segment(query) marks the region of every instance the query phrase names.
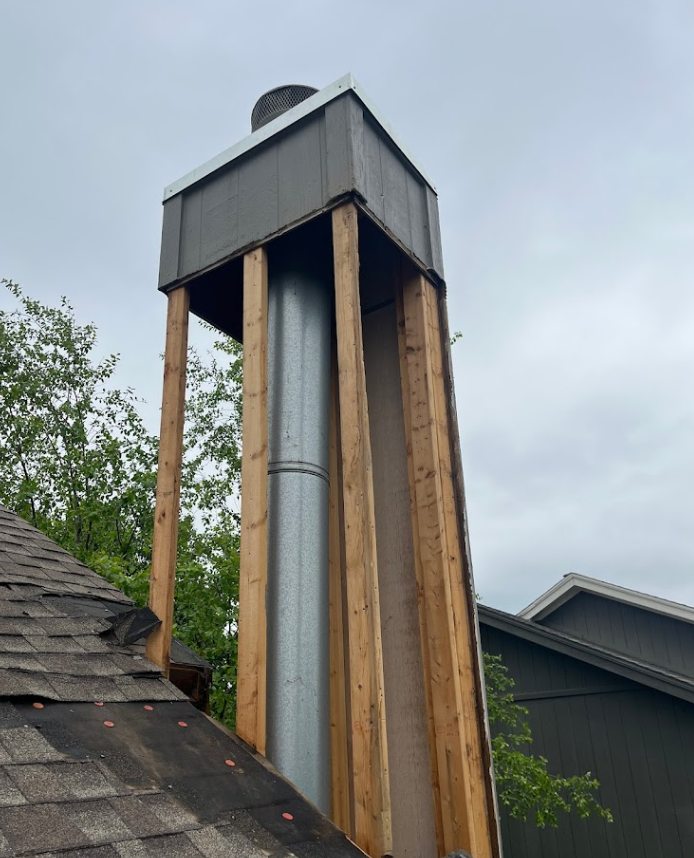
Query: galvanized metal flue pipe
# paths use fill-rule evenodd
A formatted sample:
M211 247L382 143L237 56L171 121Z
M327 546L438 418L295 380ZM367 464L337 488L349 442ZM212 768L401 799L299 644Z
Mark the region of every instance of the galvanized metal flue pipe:
M330 386L332 283L330 258L317 259L315 243L304 243L296 233L274 243L269 252L268 377L269 454L268 459L267 720L267 756L277 768L326 814L330 809L328 527L328 441Z

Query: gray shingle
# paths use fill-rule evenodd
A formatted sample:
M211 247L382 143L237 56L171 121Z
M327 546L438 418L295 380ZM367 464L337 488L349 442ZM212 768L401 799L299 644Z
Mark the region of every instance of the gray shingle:
M231 822L227 825L219 825L219 829L227 839L233 840L239 836L243 837L257 848L266 850L271 852L279 849L281 845L274 835L264 828L246 811L241 810L233 813L230 818Z
M0 806L12 806L25 804L26 800L24 796L13 781L9 776L6 771L0 769Z
M41 853L41 858L120 858L120 855L111 844L106 846L88 847L81 849L62 851L59 853Z
M135 655L127 653L116 653L111 656L112 663L124 674L143 674L159 673L159 669L140 655Z
M107 779L99 766L93 762L72 762L35 765L7 766L5 771L24 797L30 802L36 803L45 802L57 802L112 797L123 791L118 789L112 779Z
M109 799L110 804L114 811L123 821L133 833L135 837L145 838L151 836L169 834L170 830L165 822L152 812L143 800L144 796L133 796L135 795Z
M6 701L0 701L0 728L15 727L20 727L25 726L25 721L12 704Z
M0 602L0 616L9 618L16 617L31 616L31 617L54 616L58 613L55 609L47 605L43 605L38 601L28 599L24 601L2 599Z
M76 676L109 676L122 675L123 671L109 654L89 654L85 653L76 659L73 654L42 654L37 657L37 669L52 673Z
M11 858L13 855L13 851L10 846L8 842L0 830L0 858Z
M99 701L119 702L129 699L116 684L114 680L108 677L88 677L68 676L62 675L49 675L48 680L53 692L44 696L54 699L78 702Z
M162 793L155 793L141 796L142 805L162 822L167 831L172 833L186 830L192 827L200 827L197 819L181 805Z
M74 653L83 654L84 650L75 637L51 637L44 634L40 635L28 634L24 637L35 652L42 653L50 652L61 653ZM2 646L2 639L0 639L0 649Z
M142 700L147 701L187 700L186 695L169 682L160 678L145 677L137 678L123 676L112 679L114 683L127 700L134 701Z
M22 636L4 635L0 641L0 651L7 653L27 653L36 652L27 639Z
M136 840L122 841L113 845L119 858L148 858L149 853L148 852L143 841L137 838Z
M201 858L201 852L197 849L186 835L180 834L181 835L162 836L146 841L147 854L153 858L161 857L162 858L172 858L173 855L177 858Z
M0 745L9 755L12 761L16 763L40 763L64 760L64 756L49 744L39 731L29 726L0 728Z
M66 819L86 837L88 841L95 844L108 843L133 836L126 824L107 800L96 800L94 801L70 802L60 806Z
M32 673L16 670L5 669L0 672L0 697L10 698L15 697L52 697L53 693L50 685L45 677L38 673Z
M107 622L98 618L86 617L74 617L54 618L46 617L37 621L38 625L49 635L53 635L60 636L64 635L69 636L89 634L98 634L107 630L111 625Z
M231 830L228 825L222 829L210 826L204 828L188 832L187 836L205 858L227 858L232 855L236 858L266 858L268 851L257 847L243 835ZM226 831L226 836L221 832Z
M9 669L13 669L29 671L42 671L42 666L38 661L34 654L23 653L9 653L0 651L0 670Z
M88 841L84 834L67 819L60 808L50 804L25 806L0 808L0 828L14 852L21 854L32 851L39 852L84 846L88 845Z
M38 621L26 617L16 618L8 618L0 617L0 636L8 635L39 634L46 634L42 627L38 625ZM2 642L0 638L0 648L2 648Z

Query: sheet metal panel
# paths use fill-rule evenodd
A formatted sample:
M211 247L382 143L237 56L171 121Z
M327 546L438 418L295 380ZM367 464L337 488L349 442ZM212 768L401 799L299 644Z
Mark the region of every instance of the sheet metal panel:
M169 205L164 207L163 216L159 282L160 286L174 281L178 278L179 262L179 248L181 228L182 204L183 197L179 195L171 200Z
M165 199L159 289L187 281L312 218L353 194L378 224L424 269L443 279L443 272L436 195L423 176L352 89L345 89L323 105L250 147L242 148L237 155L209 172L203 170L177 193Z

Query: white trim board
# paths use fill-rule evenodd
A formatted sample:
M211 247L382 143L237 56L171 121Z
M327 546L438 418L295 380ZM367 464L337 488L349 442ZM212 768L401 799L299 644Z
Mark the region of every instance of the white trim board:
M527 620L540 621L580 592L590 593L694 624L694 608L689 606L613 584L576 573L568 573L556 584L518 613L519 617Z

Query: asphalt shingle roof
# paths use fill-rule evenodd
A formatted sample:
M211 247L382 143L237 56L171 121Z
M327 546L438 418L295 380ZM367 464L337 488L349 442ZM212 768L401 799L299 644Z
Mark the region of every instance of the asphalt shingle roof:
M200 712L144 658L142 645L118 646L107 635L113 617L132 603L119 591L14 514L0 506L0 858L29 855L60 858L184 858L341 856L353 858L364 854L240 740Z

